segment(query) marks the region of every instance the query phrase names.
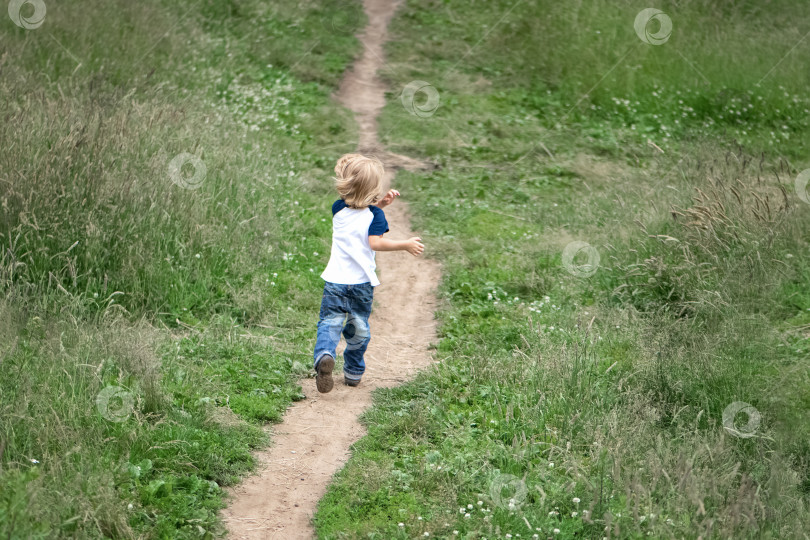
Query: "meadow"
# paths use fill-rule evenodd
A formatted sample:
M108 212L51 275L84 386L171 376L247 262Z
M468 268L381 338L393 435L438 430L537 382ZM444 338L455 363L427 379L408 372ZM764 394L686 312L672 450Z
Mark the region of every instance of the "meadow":
M800 4L784 0L654 2L672 21L671 36L659 18L637 35L633 22L648 4L624 0L560 3L543 0L406 0L392 23L384 76L391 90L379 124L388 149L438 164L435 173L398 172L396 184L410 203L415 227L443 268L437 365L401 387L379 391L363 420L369 429L321 502L314 520L320 538L806 538L810 525L810 340L810 209L793 185L798 173L810 167L808 78L810 18ZM331 168L339 154L356 149L356 128L350 115L329 98L359 48L353 34L366 23L357 1L69 1L51 4L42 27L23 29L4 17L0 58L0 416L0 538L202 538L222 536L223 487L235 484L256 465L250 452L269 443L263 428L303 395L295 380L309 372L311 343L330 238ZM402 104L402 91L412 80L421 82L410 112Z
M655 2L670 17L671 33L662 44L645 43L634 30L634 18L647 4L603 1L581 3L409 0L393 20L385 76L392 90L380 123L385 142L393 150L440 164L436 174L399 173L398 186L412 198L415 226L444 268L438 365L403 387L378 392L376 404L363 418L369 430L321 503L315 521L321 538L807 538L810 485L808 326L810 319L810 269L807 264L809 209L793 182L809 164L807 75L806 14L790 2ZM419 90L412 102L401 102L400 92L412 82ZM660 36L665 26L653 20L646 36Z

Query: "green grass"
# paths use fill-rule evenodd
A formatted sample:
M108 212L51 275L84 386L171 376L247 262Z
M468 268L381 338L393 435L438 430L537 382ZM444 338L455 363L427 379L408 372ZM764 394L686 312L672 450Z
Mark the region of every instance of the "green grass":
M437 365L403 387L381 390L364 420L370 429L320 504L314 523L323 538L487 537L803 538L810 485L808 336L808 209L794 194L791 181L807 161L807 16L795 2L722 4L695 0L658 4L673 20L673 35L663 46L641 44L631 24L645 4L600 1L575 5L537 1L410 0L393 21L386 76L392 89L380 123L383 140L392 150L433 160L442 168L431 176L401 172L397 179L430 252L444 263ZM276 420L301 392L294 380L307 371L320 279L329 243L329 175L336 156L355 147L354 123L328 98L359 46L352 34L365 23L356 2L155 1L121 4L91 0L49 4L44 26L24 31L6 19L2 23L0 173L0 538L180 538L221 536L222 491L253 468L252 450L268 443L260 423ZM429 81L440 93L436 113L422 119L403 110L400 91L411 80ZM590 278L573 277L562 265L562 250L573 240L585 240L599 251L601 265ZM723 411L736 400L752 404L763 416L754 438L734 437L722 425ZM169 163L184 152L198 157L207 170L197 189L185 189L170 179ZM199 169L185 165L179 184Z
M329 245L330 172L335 158L356 145L352 117L332 103L329 96L359 46L352 33L363 23L354 3L190 1L169 4L151 1L125 4L96 1L48 3L45 23L38 29L22 30L5 17L0 27L5 53L2 57L0 155L0 526L2 538L196 538L218 536L225 532L217 515L224 502L223 486L232 485L255 466L251 451L269 442L260 424L278 420L289 403L302 397L296 379L308 372L320 278ZM199 169L187 163L173 181L169 167L176 155L194 154L206 170L192 190L182 187Z
M369 430L319 505L315 520L319 538L527 538L803 538L808 527L808 390L808 209L792 188L797 173L807 166L805 73L806 46L785 55L806 34L807 17L787 2L763 10L751 1L732 7L703 2L660 3L675 27L669 43L655 47L638 41L632 19L646 4L595 2L575 6L545 2L443 2L411 1L394 18L385 74L392 89L380 122L385 142L396 151L431 159L442 167L432 175L399 172L396 184L411 201L415 227L444 268L438 364L401 388L380 391L364 420ZM410 116L399 101L401 89L413 79L429 82L439 91L439 107L427 117ZM600 254L599 267L589 278L572 275L563 264L562 251L573 240L586 241ZM734 402L751 403L762 415L753 438L736 437L723 426L723 411ZM746 414L741 412L730 427L745 430Z
M545 132L560 129L576 138L563 138L558 144L607 153L626 152L619 147L632 143L646 145L648 139L666 149L678 150L680 142L719 137L731 146L733 141L792 157L801 157L808 150L805 138L810 107L806 94L808 50L798 45L806 33L804 14L789 0L763 5L747 1L733 8L705 0L654 3L672 18L673 32L663 45L647 45L637 37L633 25L636 14L649 4L603 0L575 5L538 0L481 2L424 0L410 4L392 23L393 40L389 47L392 57L383 74L392 81L391 103L382 122L384 134L399 125L385 141L428 156L441 151L441 141L454 139L452 154L486 154L491 163L511 162L533 149L539 152L538 137L553 151L558 139ZM398 100L403 86L415 79L428 82L440 92L436 114L425 119L406 114ZM568 133L568 125L579 128Z

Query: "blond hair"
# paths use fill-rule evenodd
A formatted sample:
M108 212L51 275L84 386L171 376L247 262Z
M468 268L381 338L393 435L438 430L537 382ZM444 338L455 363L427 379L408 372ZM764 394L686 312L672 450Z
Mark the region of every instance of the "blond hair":
M384 167L381 161L374 157L369 157L358 154L346 154L339 159L335 167L335 185L339 194L350 208L365 208L377 201L381 195Z

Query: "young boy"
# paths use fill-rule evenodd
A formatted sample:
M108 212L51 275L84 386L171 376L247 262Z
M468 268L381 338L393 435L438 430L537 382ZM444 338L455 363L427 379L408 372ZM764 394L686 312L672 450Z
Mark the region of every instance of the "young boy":
M421 255L424 248L420 238L415 237L402 241L393 241L382 237L389 229L382 208L391 204L400 193L393 189L381 198L384 167L378 159L357 154L347 154L340 158L335 168L337 191L341 198L332 205L333 230L330 260L321 276L325 281L314 353L317 391L324 393L331 391L334 385L332 374L335 362L336 350L342 333L347 343L344 353L344 383L350 386L357 386L365 370L364 355L370 339L368 320L372 308L373 288L380 283L376 275L375 252L404 250L415 256Z

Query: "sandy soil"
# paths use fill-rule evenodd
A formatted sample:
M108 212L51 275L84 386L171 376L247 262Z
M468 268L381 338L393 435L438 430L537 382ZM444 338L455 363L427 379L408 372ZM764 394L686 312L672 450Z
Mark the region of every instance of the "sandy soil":
M375 305L370 321L373 336L366 355L367 372L358 388L344 386L340 370L336 369L334 391L319 395L312 378L301 381L306 398L289 409L282 422L272 428L272 447L256 454L260 464L259 473L230 491L233 499L223 515L231 539L306 539L315 537L310 520L333 475L349 459L349 449L365 432L357 416L371 404L371 390L401 383L432 362L428 346L435 338L435 288L441 274L436 261L413 257L404 251L377 254L378 274L382 283L375 291ZM384 104L385 86L376 75L383 63L383 45L387 38L387 26L400 2L390 0L365 0L364 5L370 23L359 36L365 51L345 76L336 98L356 115L360 130L359 151L376 154L387 166L386 182L391 185L397 168L429 169L430 165L385 151L378 142L376 117ZM398 200L386 209L392 239L404 239L412 236L406 202ZM313 341L317 314L313 313Z

